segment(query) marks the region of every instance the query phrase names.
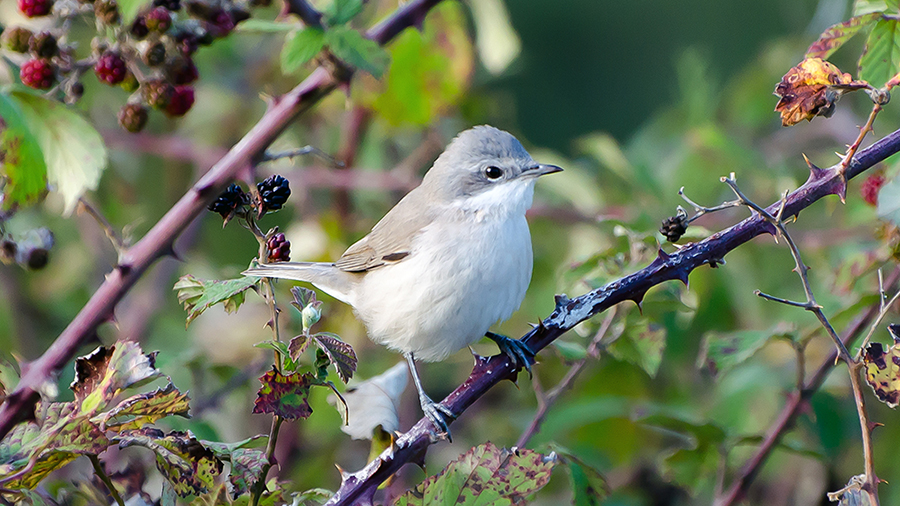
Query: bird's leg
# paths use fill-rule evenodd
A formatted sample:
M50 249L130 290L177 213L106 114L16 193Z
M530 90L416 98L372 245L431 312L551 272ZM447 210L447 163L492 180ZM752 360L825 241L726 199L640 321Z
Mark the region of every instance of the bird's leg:
M409 352L404 354L409 366L418 394L421 407L424 413L434 425L438 429L442 432L438 435L446 435L447 439L451 440L448 421L456 418L451 410L439 403L436 403L426 395L422 386L415 364L413 353Z
M516 366L525 368L531 377L532 371L531 367L535 362L535 352L530 349L527 344L520 340L491 332L488 332L484 335L495 342L502 353L508 356Z

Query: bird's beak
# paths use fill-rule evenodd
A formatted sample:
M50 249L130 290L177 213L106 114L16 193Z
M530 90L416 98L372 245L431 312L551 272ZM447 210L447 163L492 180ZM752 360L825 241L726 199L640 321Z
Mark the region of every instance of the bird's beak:
M528 168L523 171L523 173L533 177L538 177L544 175L555 173L563 171L561 167L555 165L545 164L540 164Z

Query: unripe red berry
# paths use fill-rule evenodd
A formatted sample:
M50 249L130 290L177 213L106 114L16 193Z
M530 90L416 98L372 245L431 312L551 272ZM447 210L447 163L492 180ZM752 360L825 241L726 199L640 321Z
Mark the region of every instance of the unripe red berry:
M94 67L95 73L100 80L110 85L115 85L124 81L128 73L127 65L118 53L114 51L107 51L100 56Z
M863 182L860 188L861 193L865 202L873 206L877 206L879 191L886 181L884 175L880 174L873 174L866 178Z
M27 61L22 66L20 72L20 77L23 83L30 87L38 89L48 89L55 83L55 71L49 60L37 58Z
M141 131L144 127L148 119L148 109L140 104L132 103L123 105L118 115L118 120L121 127L127 131L133 133Z
M161 33L169 29L171 25L171 15L168 9L162 6L151 9L144 17L146 26L151 31L155 31Z
M166 107L166 114L170 116L179 117L187 113L193 105L195 100L193 87L189 86L177 86L168 105Z
M51 12L53 4L53 0L18 0L18 8L26 17L34 17L45 16Z

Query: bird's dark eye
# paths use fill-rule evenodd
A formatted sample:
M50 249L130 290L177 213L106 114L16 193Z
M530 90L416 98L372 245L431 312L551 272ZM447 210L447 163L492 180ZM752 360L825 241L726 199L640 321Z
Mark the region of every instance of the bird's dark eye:
M486 177L490 179L498 179L503 176L503 171L499 168L495 166L488 166L484 171Z

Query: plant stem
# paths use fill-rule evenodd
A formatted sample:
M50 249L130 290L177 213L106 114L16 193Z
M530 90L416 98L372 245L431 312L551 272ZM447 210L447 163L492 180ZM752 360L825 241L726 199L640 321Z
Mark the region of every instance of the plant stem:
M124 502L111 480L105 471L97 455L87 454L88 457L91 462L95 472L108 489L111 495L116 502L118 506L124 506Z

